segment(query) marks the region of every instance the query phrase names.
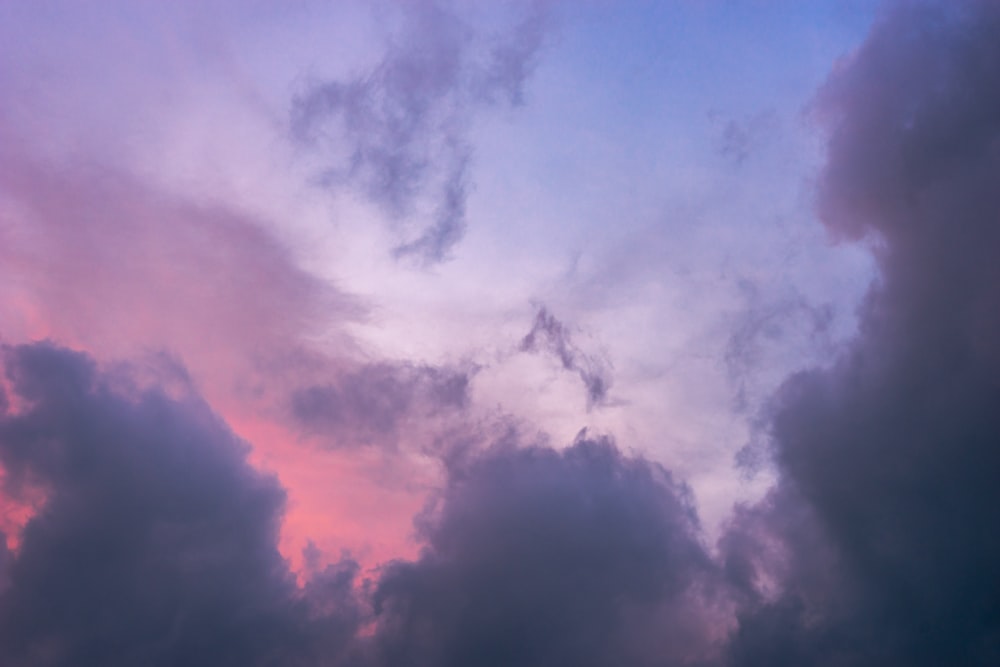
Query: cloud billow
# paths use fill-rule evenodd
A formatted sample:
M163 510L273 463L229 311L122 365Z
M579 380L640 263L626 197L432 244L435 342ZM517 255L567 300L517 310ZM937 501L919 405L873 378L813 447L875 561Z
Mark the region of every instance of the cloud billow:
M334 655L354 633L358 617L350 582L336 586L333 567L314 589L323 599L299 589L276 545L286 494L275 478L252 469L245 460L247 449L204 404L192 396L176 399L156 390L138 390L121 374L103 373L84 355L44 343L3 349L4 370L16 399L0 417L0 461L5 472L3 491L9 501L40 492L46 500L24 527L16 552L0 559L5 585L0 593L0 659L5 665L31 667L70 665L311 665L318 650Z
M546 447L495 446L479 456L453 465L444 491L418 524L426 546L419 560L388 565L372 598L380 629L375 639L379 665L516 665L704 664L713 651L712 633L718 604L714 564L700 542L700 531L687 488L654 463L623 456L611 442L583 437L563 452Z
M385 564L376 580L364 584L350 559L309 573L309 581L300 588L276 546L286 494L276 479L247 465L247 448L195 395L178 390L173 396L134 384L125 369L103 370L88 356L46 343L4 348L4 367L10 392L0 423L0 461L5 471L3 495L16 501L40 490L45 499L24 527L17 547L0 558L0 658L9 665L251 665L552 664L552 660L597 666L624 655L630 664L703 664L717 650L716 621L726 610L715 567L703 545L689 490L656 464L623 455L610 441L582 437L565 451L508 442L451 457L445 487L416 523L425 548L417 560Z
M771 428L782 481L767 505L755 509L760 524L738 528L761 544L770 536L784 543L783 592L746 610L731 652L737 665L996 665L1000 661L1000 534L995 529L1000 498L1000 351L1000 115L1000 8L994 3L975 1L955 4L903 3L885 15L864 45L832 76L819 95L816 111L830 129L828 161L820 183L820 215L837 235L873 237L881 276L862 306L859 338L830 370L802 373L788 380L775 400ZM734 564L752 558L741 546L729 553ZM829 568L814 568L809 561L828 562Z

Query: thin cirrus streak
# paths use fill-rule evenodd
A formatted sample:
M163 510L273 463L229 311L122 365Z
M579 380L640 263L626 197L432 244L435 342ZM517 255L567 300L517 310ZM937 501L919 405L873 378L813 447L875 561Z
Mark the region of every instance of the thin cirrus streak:
M657 451L585 427L608 412L664 424L633 409L635 374L615 372L615 402L607 401L608 364L577 346L561 307L541 308L526 338L521 308L506 329L492 329L487 280L479 306L498 350L548 351L586 384L591 405L570 415L584 425L574 439L556 444L545 428L483 389L492 369L469 350L467 330L442 331L440 343L455 352L432 359L395 354L365 339L365 328L392 321L374 294L350 288L381 283L358 275L331 282L290 221L257 214L223 196L183 191L184 178L138 169L114 147L87 141L85 121L64 119L6 59L0 73L27 97L0 110L0 271L3 277L0 425L4 540L0 545L0 660L16 667L76 665L490 665L881 666L994 665L1000 662L1000 538L996 534L1000 341L1000 93L1000 7L985 0L889 4L862 43L833 67L807 110L824 135L824 162L814 181L817 217L835 237L869 244L878 274L859 306L854 338L840 347L824 337L839 316L800 290L751 296L751 312L722 336L717 370L737 376L738 409L763 436L744 448L745 460L764 461L772 484L760 497L730 499L733 509L717 531L699 519L700 489L657 460ZM533 67L547 83L537 35L490 30L491 12L424 3L404 9L431 23L404 24L373 74L326 90L358 87L358 100L324 106L322 112L371 119L374 128L336 144L361 155L336 196L373 198L374 177L401 164L422 164L447 181L455 154L437 152L458 118L468 147L489 133L470 121L484 102L420 77L453 73L451 52L497 54L496 39L509 41L505 70L520 88ZM766 401L756 399L759 337L797 317L804 321L809 354L828 353L827 363L788 374ZM458 265L472 285L484 230L471 223L462 245L443 235L418 268L392 260L398 237L383 238L378 270L455 280ZM364 234L385 223L339 201L316 214L320 229L355 252L379 236ZM419 168L413 183L395 182L391 216L408 216L405 198L429 194ZM631 303L610 274L600 300L628 326ZM727 168L755 170L755 142L735 138ZM524 387L553 384L517 354L493 362L523 372ZM289 169L267 192L307 192L309 169ZM388 163L375 158L399 121L411 128ZM571 23L550 56L556 61L583 39ZM455 192L469 221L485 207L470 191ZM629 267L627 272L659 286L654 267ZM437 47L446 51L446 69L424 66ZM393 103L432 111L396 117ZM526 304L557 293L538 283ZM278 121L270 137L281 146L288 128ZM636 77L652 64L641 58L629 65ZM451 34L468 19L483 30ZM30 120L32 104L53 132ZM301 114L302 95L286 104ZM525 268L511 256L507 273Z
M571 341L572 337L567 327L543 306L538 309L531 328L521 341L518 348L522 352L537 352L540 348L550 351L559 361L563 369L577 374L584 385L588 406L593 407L606 401L611 382L610 372L606 361L598 357L586 354Z

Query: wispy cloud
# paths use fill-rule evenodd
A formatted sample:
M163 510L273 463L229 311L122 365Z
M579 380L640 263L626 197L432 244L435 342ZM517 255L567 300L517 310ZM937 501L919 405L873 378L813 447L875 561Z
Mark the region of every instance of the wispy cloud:
M771 422L774 454L782 479L771 498L756 510L761 523L742 522L735 530L757 535L753 548L735 547L743 563L766 557L761 545L781 543L779 563L748 568L755 580L777 582L779 594L760 598L746 609L733 648L734 664L987 665L1000 659L995 591L1000 589L1000 541L995 530L1000 464L1000 405L996 381L1000 357L1000 263L1000 196L994 182L1000 169L1000 96L994 83L1000 76L1000 12L995 3L899 3L878 23L867 42L830 77L814 108L829 129L828 162L820 183L820 212L826 225L838 235L874 237L881 275L861 310L859 336L833 367L791 377L777 396Z
M362 366L339 376L335 381L300 387L293 392L290 402L293 416L309 432L336 447L354 447L378 444L388 448L396 447L403 431L417 428L417 421L426 425L436 417L455 414L468 406L470 399L470 383L475 370L453 369L403 363L381 362Z
M494 35L465 19L457 4L423 1L400 4L404 28L387 45L385 55L374 67L351 78L312 83L293 100L291 119L292 134L301 142L324 152L331 160L322 177L328 186L355 185L396 220L419 219L416 234L400 242L393 251L396 257L411 257L426 265L443 261L466 232L466 208L473 150L469 136L471 123L480 112L498 106L515 106L523 102L524 86L533 69L548 30L549 18L545 2L539 0L525 5L511 27Z
M543 306L537 311L531 330L522 338L518 349L523 352L532 352L547 351L554 355L564 369L578 375L585 388L589 407L605 403L611 385L610 364L601 357L583 352L572 340L571 334L567 326L553 315Z

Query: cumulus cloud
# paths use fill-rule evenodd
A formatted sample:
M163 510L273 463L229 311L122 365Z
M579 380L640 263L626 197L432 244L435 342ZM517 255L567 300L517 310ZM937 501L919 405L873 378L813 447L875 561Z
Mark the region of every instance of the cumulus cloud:
M4 554L6 587L0 594L0 656L4 664L17 666L174 664L215 665L315 664L314 652L330 652L352 636L360 615L353 601L353 566L348 561L328 569L312 589L299 590L275 544L286 497L277 480L250 467L245 460L248 449L197 397L173 398L155 389L121 393L129 378L101 372L87 356L45 343L3 349L4 372L21 409L7 409L0 417L0 461L5 472L3 494L16 500L34 487L45 495L45 503L24 528L15 554Z
M783 584L782 593L749 606L731 651L736 665L992 665L1000 662L1000 536L995 529L1000 473L1000 192L1000 94L995 83L1000 79L1000 8L993 2L903 3L895 6L877 25L864 45L835 71L818 98L816 111L829 128L828 162L820 182L820 212L825 224L839 236L872 238L881 274L861 309L859 338L831 369L794 375L776 397L771 429L782 482L769 507L758 507L759 529L740 528L759 543L778 540L784 564L771 572ZM767 567L749 568L766 580ZM735 546L731 555L747 554L744 547ZM826 562L830 567L810 567L809 562Z
M472 458L453 464L446 488L417 524L427 547L418 561L393 564L386 569L374 593L373 602L379 629L375 639L376 664L469 665L629 665L704 664L713 654L719 609L714 582L714 565L702 545L689 491L656 464L622 455L610 441L583 437L563 452L544 447L497 446Z
M348 184L360 187L364 194L396 219L406 219L425 210L420 218L429 220L412 238L405 239L393 250L396 257L412 257L425 264L443 261L465 233L471 156L470 123L479 112L499 105L516 106L522 102L524 86L534 67L549 24L545 1L525 3L509 28L492 35L465 18L457 6L429 0L402 4L403 30L388 46L385 55L373 68L352 78L314 83L296 96L292 106L291 131L299 141L325 151L331 160L323 179L332 186Z
M3 494L15 500L39 489L46 500L25 526L14 554L3 551L0 602L0 658L11 665L115 664L402 664L603 664L618 658L633 664L661 664L665 655L679 664L699 664L717 650L718 620L726 615L715 566L702 544L689 490L656 464L623 455L611 442L584 436L564 451L506 440L484 450L464 450L449 457L446 485L416 522L425 549L417 560L389 563L368 586L359 586L357 565L347 559L320 569L318 553L307 554L308 585L299 588L276 546L286 495L277 480L246 463L247 446L193 393L171 395L133 383L125 367L102 371L90 357L45 343L5 348L3 360L11 399L0 420L0 463L5 471Z
M506 442L451 457L445 487L416 522L425 547L419 559L386 564L376 581L360 587L357 565L346 559L320 570L316 553L308 555L310 582L299 588L275 544L286 496L276 479L246 464L247 448L196 395L169 396L156 389L136 389L122 368L106 372L83 354L45 343L4 348L4 367L13 402L0 418L0 461L5 472L3 493L16 499L36 487L46 500L24 528L17 551L0 559L5 586L0 593L0 657L10 665L108 664L329 665L606 664L620 659L632 664L702 664L718 649L719 619L726 616L714 565L702 544L689 490L656 464L623 455L610 441L583 436L565 451Z

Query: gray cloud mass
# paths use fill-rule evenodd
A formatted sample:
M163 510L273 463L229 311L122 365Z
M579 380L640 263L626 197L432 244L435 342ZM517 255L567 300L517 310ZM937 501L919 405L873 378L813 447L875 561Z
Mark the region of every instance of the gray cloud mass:
M768 503L758 508L757 543L782 542L784 564L768 576L780 578L781 594L745 608L731 654L735 665L1000 665L1000 534L996 530L1000 500L1000 194L997 177L1000 172L1000 5L976 1L959 3L897 3L878 24L865 44L832 75L818 97L816 112L829 128L828 162L820 183L820 215L834 234L875 238L880 275L861 309L859 337L830 370L803 372L788 380L774 401L771 423L775 459L783 479ZM735 547L732 562L747 565L750 555ZM744 538L755 532L744 524Z
M335 573L355 567L346 561L318 578L314 589L299 590L276 545L286 495L277 480L250 467L245 459L248 450L197 397L171 398L154 389L127 396L117 389L128 378L100 372L89 357L44 343L3 349L4 371L21 410L7 409L0 417L0 461L5 472L3 490L8 499L21 499L34 489L43 492L46 502L25 526L17 551L0 559L6 584L0 595L0 660L14 667L83 665L313 665L317 651L334 656L354 634L359 617L350 585L336 585Z

